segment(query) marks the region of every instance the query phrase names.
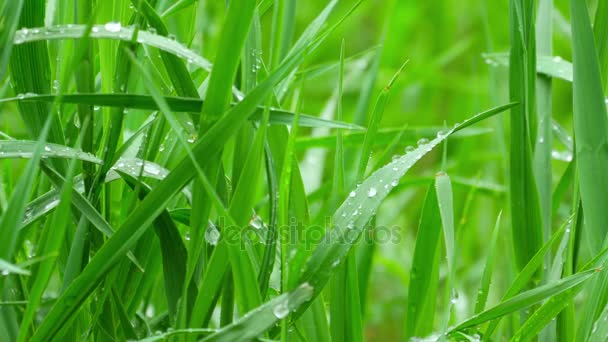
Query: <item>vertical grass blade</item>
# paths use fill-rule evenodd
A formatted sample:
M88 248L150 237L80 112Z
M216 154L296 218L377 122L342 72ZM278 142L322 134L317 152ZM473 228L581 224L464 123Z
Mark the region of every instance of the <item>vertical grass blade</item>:
M532 156L532 142L535 138L536 125L535 112L535 90L536 66L534 19L534 1L528 0L510 0L510 29L511 45L509 79L510 100L521 104L511 109L511 140L510 161L511 217L515 256L519 269L523 268L541 246L542 242L542 222L538 192L533 171Z

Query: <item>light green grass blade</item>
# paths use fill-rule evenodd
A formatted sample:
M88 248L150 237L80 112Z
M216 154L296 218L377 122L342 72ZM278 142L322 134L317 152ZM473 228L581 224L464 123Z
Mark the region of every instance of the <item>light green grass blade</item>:
M448 268L452 284L455 282L455 264L455 242L454 219L453 197L451 180L447 173L443 172L440 172L436 174L435 188L437 193L438 206L442 224L448 264ZM457 296L454 285L453 288L452 296Z
M239 0L237 1L231 1L228 7L228 14L222 27L222 31L220 35L220 43L216 57L216 62L211 72L209 84L205 103L202 110L203 120L220 117L228 107L231 101L231 92L233 81L237 71L240 58L248 33L255 9L255 1ZM203 134L207 128L203 123L199 130L199 135Z
M70 159L74 158L92 163L101 164L102 162L100 159L89 153L69 147L57 144L48 143L44 145L41 158L55 158ZM0 141L0 159L7 158L32 158L34 149L35 149L38 143L37 141L21 140L10 140L6 141Z
M537 73L553 78L560 79L571 83L573 78L572 69L572 64L559 56L553 56L539 55L537 58ZM482 54L486 58L486 62L492 66L509 66L509 53L492 53L490 54Z
M421 138L431 139L436 136L439 132L445 131L444 127L409 127L403 128L384 128L378 130L375 140L371 142L375 146L384 146L389 145L394 141L397 136L401 135L402 139L395 144L395 147L404 147L408 144L414 143ZM296 142L296 146L299 151L316 147L331 148L335 148L336 144L336 134L309 137L299 137ZM346 147L357 147L362 145L365 136L365 132L357 131L343 132L343 145ZM454 134L451 139L458 139L477 136L492 133L492 129L477 127L472 127Z
M438 282L438 266L440 262L440 249L441 220L437 198L437 193L432 185L428 188L421 215L410 273L410 281L409 285L405 327L405 338L409 339L413 336L425 336L431 333L434 321L437 293L437 287L430 284Z
M480 287L477 294L475 305L475 309L474 313L478 314L484 310L486 305L491 283L494 266L496 258L495 257L496 247L500 229L500 222L502 214L502 210L498 216L494 227L490 244L488 246L488 254L482 275Z
M449 330L448 334L452 334L457 331L475 326L496 318L501 317L514 312L531 306L541 301L559 294L586 281L598 273L596 270L587 270L559 280L559 281L545 285L526 291L474 316L459 324L455 327Z
M3 259L0 259L0 273L3 275L16 274L28 276L31 274L28 270L18 266L10 263Z
M539 200L542 214L543 230L543 236L545 241L550 236L552 219L551 215L552 199L552 166L551 162L552 146L552 82L551 78L542 75L538 75L536 81L536 91L538 118L538 134L535 143L534 154L534 170L538 187ZM553 54L553 32L552 28L553 10L553 0L543 0L539 2L538 14L536 20L536 42L537 52L539 55L550 56Z
M601 74L601 78L604 82L604 95L608 89L608 1L601 0L597 2L597 6L593 28L599 63L599 66Z
M224 341L247 340L252 339L260 335L274 325L276 321L283 319L291 312L295 310L303 304L311 300L313 293L313 288L307 284L302 284L295 289L289 292L276 297L268 302L249 312L236 322L203 339L203 341Z
M356 180L358 182L362 180L365 176L374 140L384 113L384 109L389 97L390 91L394 83L409 61L405 61L401 66L388 83L382 90L376 101L370 118L361 149L361 155L360 157Z
M534 174L532 160L533 154L532 143L536 137L535 91L536 65L534 21L534 3L530 1L518 0L510 0L510 27L511 45L509 79L510 100L521 104L511 109L510 160L510 182L511 216L513 240L516 261L519 268L523 268L534 255L542 244L543 239L541 211L538 192Z
M82 37L86 29L85 25L70 25L43 27L34 24L27 26L29 28L18 30L15 34L14 39L14 43L19 46L26 43L50 40L77 39ZM211 63L207 60L178 42L169 38L144 30L138 30L136 38L137 43L146 45L157 48L172 54L188 61L193 65L208 71L212 69ZM132 41L135 31L133 27L122 26L111 23L102 25L93 25L90 33L89 38L118 40L128 42Z

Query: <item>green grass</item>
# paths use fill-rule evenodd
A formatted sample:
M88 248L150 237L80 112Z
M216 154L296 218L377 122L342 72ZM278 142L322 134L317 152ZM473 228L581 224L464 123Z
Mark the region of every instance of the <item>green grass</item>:
M608 312L608 242L605 224L608 162L608 11L608 1L541 0L409 2L259 0L255 1L78 0L19 0L0 3L0 341L98 340L193 341L272 341L478 340L605 341Z

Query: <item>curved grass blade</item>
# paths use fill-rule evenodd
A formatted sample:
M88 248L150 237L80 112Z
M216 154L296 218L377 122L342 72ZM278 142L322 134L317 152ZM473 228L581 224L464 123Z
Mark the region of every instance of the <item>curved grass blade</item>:
M472 317L452 328L447 333L452 334L458 331L478 325L496 318L504 316L511 313L528 307L543 300L557 295L586 281L599 272L596 270L587 270L559 280L559 281L538 287L521 293L499 304Z
M394 187L398 185L399 180L414 164L450 135L483 119L499 113L514 106L516 104L510 104L498 107L476 115L430 141L417 147L403 156L396 159L374 173L356 189L354 189L333 216L333 229L327 232L327 237L321 240L313 252L304 269L300 278L300 283L307 282L313 286L316 296L328 280L332 276L337 265L342 262L352 246L365 229L370 217L374 215L378 207ZM297 315L301 314L307 306L298 309Z
M203 339L206 342L229 342L237 340L248 340L253 339L272 327L277 321L286 318L290 312L294 311L303 304L311 300L314 290L309 284L305 283L289 292L276 297L255 309L247 313L241 318L232 324Z
M69 159L76 158L76 159L93 163L101 164L102 160L89 153L69 147L57 144L48 143L44 145L41 158L58 158ZM37 141L21 140L10 140L6 141L0 141L0 159L5 158L30 158L33 156L33 152L37 144Z
M25 94L21 96L12 98L0 99L0 103L16 101L23 102L51 102L81 104L87 104L97 106L105 106L136 109L151 110L158 110L159 108L152 95L120 94L116 94L75 94L53 95ZM170 109L175 112L200 112L205 101L197 98L179 97L163 97ZM355 130L363 130L363 127L350 123L319 118L311 115L301 114L301 121L300 126L305 127L317 127L340 128ZM295 114L291 112L271 107L270 112L269 124L281 124L290 125ZM258 107L257 111L251 116L250 120L261 120L264 107Z
M24 28L15 32L14 39L14 44L19 45L27 43L49 40L68 39L80 39L85 33L86 29L86 25L77 25L70 24L57 26ZM148 31L138 30L136 37L137 43L148 45L170 53L188 61L193 65L197 66L207 71L211 71L212 67L210 62L196 53L190 50L179 42ZM135 34L135 28L116 25L116 23L109 23L104 25L93 25L90 33L88 37L96 39L108 39L119 40L128 42L132 41Z

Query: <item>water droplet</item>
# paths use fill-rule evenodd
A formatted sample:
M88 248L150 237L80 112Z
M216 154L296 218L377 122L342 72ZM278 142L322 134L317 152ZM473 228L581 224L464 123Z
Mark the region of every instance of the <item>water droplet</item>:
M412 146L408 146L405 148L405 152L408 153L412 152L416 149Z
M196 136L195 135L191 135L187 140L188 143L194 143L196 139Z
M211 245L215 246L218 242L220 237L220 233L216 226L210 222L205 232L205 240Z
M47 145L44 146L44 151L49 152L51 151L51 148Z
M186 238L184 239L188 241L192 238L191 237L189 232L186 232L184 238Z
M162 143L159 147L159 152L161 152L165 150L165 145L163 144Z
M442 138L446 136L447 134L447 132L443 130L441 130L437 132L437 138Z
M340 260L338 259L334 261L331 266L334 268L338 266L340 264Z
M91 30L93 34L94 33L98 33L100 29L99 28L98 26L93 26Z
M104 27L108 32L118 32L120 31L122 27L120 23L118 22L109 22L105 24Z
M349 194L350 199L351 198L354 198L356 196L356 192L355 191L351 191Z
M355 210L352 215L353 216L357 216L359 213L359 211L357 210Z
M391 182L391 186L395 187L396 186L398 185L398 180L394 179L396 180L394 180Z
M418 140L417 143L418 146L426 144L430 141L429 140L425 138L422 138Z
M250 225L251 226L256 229L260 229L262 228L264 224L260 216L256 214L254 214L254 215L250 221L249 223Z
M287 302L282 302L273 308L273 314L274 314L276 318L281 319L285 318L289 313L289 308L287 304Z
M559 56L554 56L552 60L557 63L557 62L561 62L562 60L563 59Z
M354 228L354 224L352 222L350 223L345 227L350 230Z
M371 187L368 191L367 195L371 198L372 197L374 197L377 193L377 189L375 187Z
M1 276L8 276L9 275L9 271L7 270L3 270L1 274L3 275Z
M397 167L393 167L392 170L394 171L398 171L398 168Z

